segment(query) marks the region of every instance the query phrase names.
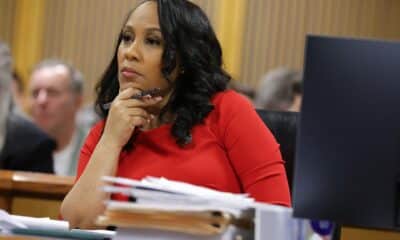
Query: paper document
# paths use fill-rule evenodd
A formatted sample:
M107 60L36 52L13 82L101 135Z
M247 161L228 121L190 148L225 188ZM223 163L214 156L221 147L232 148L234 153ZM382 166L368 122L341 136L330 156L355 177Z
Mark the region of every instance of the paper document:
M132 202L110 200L105 202L106 206L106 210L103 215L98 217L96 223L101 226L113 225L119 227L153 229L173 231L198 235L211 235L220 234L226 231L229 226L246 229L250 231L253 229L254 204L254 200L245 194L236 194L218 191L182 182L168 180L164 178L146 177L140 181L118 177L103 177L102 180L109 184L103 187L103 191L114 194L121 194L129 196L136 201Z
M76 229L70 230L68 222L59 220L53 220L49 218L39 218L23 216L13 215L9 214L5 211L0 209L0 232L7 234L13 234L33 236L51 237L59 239L61 238L74 239L83 239L87 240L94 239L92 240L98 239L111 238L115 235L115 231L99 230L84 230Z
M193 185L188 183L180 182L176 181L168 180L164 178L146 177L140 181L136 180L123 178L119 177L112 177L106 176L101 178L106 182L128 186L139 189L151 191L157 191L160 193L173 193L183 195L192 196L192 200L194 195L199 199L213 201L217 206L218 202L224 206L242 209L251 207L255 200L251 198L246 194L235 194L226 192L222 192L207 188ZM173 197L172 195L169 196Z
M13 219L11 215L10 215L5 211L1 209L0 210L0 229L2 232L6 232L14 228L27 228L27 226L17 220Z
M64 230L68 230L69 226L68 222L59 220L53 220L49 218L39 218L23 216L15 215L10 215L14 220L24 224L27 228L45 229Z

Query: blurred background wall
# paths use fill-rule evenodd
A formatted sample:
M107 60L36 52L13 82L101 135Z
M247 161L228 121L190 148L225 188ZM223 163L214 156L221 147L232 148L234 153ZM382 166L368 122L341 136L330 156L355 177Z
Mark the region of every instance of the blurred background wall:
M203 8L210 18L223 45L225 68L240 82L255 88L262 74L276 67L284 66L301 70L303 63L304 43L307 34L318 34L353 37L363 37L396 40L400 40L400 0L196 0L195 2ZM135 6L139 0L0 0L0 39L8 43L12 49L16 68L26 83L29 72L33 65L44 58L55 57L69 61L76 66L84 73L86 80L85 98L87 102L93 99L93 88L110 59L118 33L129 9Z

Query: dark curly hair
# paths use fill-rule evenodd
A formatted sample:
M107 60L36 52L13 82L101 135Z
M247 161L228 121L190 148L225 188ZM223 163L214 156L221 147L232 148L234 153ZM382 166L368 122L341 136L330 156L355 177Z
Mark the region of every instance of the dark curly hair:
M182 146L191 142L191 130L195 124L202 123L204 119L214 108L210 101L211 97L216 93L225 90L231 77L222 68L222 52L220 44L206 15L198 6L186 0L146 0L157 2L160 29L165 43L162 58L162 67L161 71L164 77L169 81L169 76L177 66L179 58L179 66L181 73L174 82L172 94L167 104L161 111L160 118L168 111L176 116L171 129L171 133L176 139L177 144ZM122 39L120 32L113 58L96 87L97 97L95 104L98 114L104 118L108 116L108 111L102 105L111 101L118 95L119 87L117 76L118 71L117 52ZM134 10L133 8L129 13L125 21L124 26Z

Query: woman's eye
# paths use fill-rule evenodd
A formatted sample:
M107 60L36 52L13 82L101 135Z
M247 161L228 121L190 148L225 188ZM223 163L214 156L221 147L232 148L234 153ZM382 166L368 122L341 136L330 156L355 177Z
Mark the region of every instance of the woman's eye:
M154 38L147 38L146 42L151 45L153 45L157 46L161 45L161 40Z
M127 33L123 33L122 36L122 41L126 43L132 42L133 41L133 37L132 35Z

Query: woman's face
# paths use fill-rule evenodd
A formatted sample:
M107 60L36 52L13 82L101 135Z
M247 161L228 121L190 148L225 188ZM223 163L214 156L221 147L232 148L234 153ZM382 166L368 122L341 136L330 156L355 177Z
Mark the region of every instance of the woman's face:
M127 88L132 87L142 91L155 88L159 88L164 91L170 88L168 81L163 76L161 72L162 62L162 57L164 46L164 40L160 29L157 8L157 3L153 1L147 1L136 8L129 18L122 30L122 40L118 48L118 78L121 91Z

